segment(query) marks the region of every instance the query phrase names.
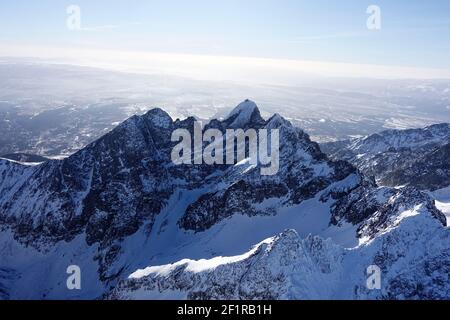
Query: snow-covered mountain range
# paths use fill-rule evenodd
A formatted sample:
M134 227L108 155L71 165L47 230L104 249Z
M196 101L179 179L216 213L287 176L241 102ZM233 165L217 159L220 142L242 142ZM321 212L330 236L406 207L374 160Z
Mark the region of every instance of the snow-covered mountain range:
M444 123L419 129L399 130L389 130L361 138L337 142L326 143L320 146L333 159L339 159L349 161L369 176L374 176L381 185L396 186L408 185L417 187L423 190L437 190L450 185L450 164L448 160L450 143L450 124Z
M176 143L171 141L171 133L177 129L194 130L195 117L174 120L162 109L154 109L141 116L133 116L102 137L66 159L48 161L38 165L24 165L10 160L0 160L0 298L66 299L121 298L179 298L200 299L223 298L268 299L318 299L450 298L450 244L445 215L437 209L432 196L413 187L396 188L380 187L352 164L343 160L330 160L306 133L278 115L263 120L255 103L245 100L223 120L212 120L203 129L217 129L224 133L227 128L278 129L280 133L279 172L272 176L262 176L258 166L245 160L235 165L175 165L171 160L171 152ZM82 273L82 290L67 290L66 267L78 264ZM381 269L382 290L369 290L366 285L368 267L374 265Z

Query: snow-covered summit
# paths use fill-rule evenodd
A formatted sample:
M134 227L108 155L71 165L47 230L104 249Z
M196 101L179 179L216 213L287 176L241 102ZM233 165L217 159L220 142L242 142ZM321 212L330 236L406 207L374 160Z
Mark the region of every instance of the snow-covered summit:
M160 108L154 108L146 113L145 116L154 126L162 128L169 128L173 122L173 120L169 114Z
M241 117L245 117L250 118L251 114L255 111L259 109L258 108L255 102L248 99L246 99L246 100L237 105L229 114L225 119L229 119L239 114L240 114Z
M241 103L231 111L229 115L226 117L224 121L227 122L230 128L242 128L246 127L249 123L257 121L258 122L263 121L262 116L261 118L260 112L255 102L247 99Z

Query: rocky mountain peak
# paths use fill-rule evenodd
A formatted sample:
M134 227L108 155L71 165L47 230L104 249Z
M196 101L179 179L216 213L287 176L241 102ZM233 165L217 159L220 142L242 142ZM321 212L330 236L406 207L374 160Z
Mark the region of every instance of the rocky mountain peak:
M146 113L144 117L150 122L153 126L161 128L168 128L172 125L173 121L173 120L169 114L160 108L154 108Z
M262 118L259 110L255 102L247 99L234 108L224 121L228 128L244 128L248 127L253 124L259 124L265 121Z
M269 129L273 129L278 128L282 126L292 127L292 124L277 113L278 114L274 114L267 122L267 128Z

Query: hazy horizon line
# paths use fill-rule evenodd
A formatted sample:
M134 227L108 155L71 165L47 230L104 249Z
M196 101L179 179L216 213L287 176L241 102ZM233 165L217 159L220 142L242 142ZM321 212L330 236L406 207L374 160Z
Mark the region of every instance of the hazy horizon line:
M360 78L376 80L450 80L450 68L429 68L354 63L342 62L258 57L178 53L147 51L131 51L37 46L5 45L0 47L0 58L7 59L39 59L49 63L75 65L128 73L147 74L161 73L201 80L230 81L239 81L260 83L285 84L289 85L301 79L310 78L343 78L356 79Z

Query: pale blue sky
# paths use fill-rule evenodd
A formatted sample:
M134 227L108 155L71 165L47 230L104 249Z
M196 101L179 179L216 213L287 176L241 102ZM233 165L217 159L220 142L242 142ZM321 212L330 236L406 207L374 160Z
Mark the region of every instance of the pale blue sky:
M0 1L0 44L52 46L71 48L107 49L120 50L257 57L387 65L435 68L450 68L450 0L338 0L334 1L314 0L128 0L75 0L71 1L39 0ZM81 6L83 31L77 32L70 31L66 28L67 8L71 3ZM367 15L366 10L371 3L380 6L382 15L382 29L378 31L369 31L366 26Z

